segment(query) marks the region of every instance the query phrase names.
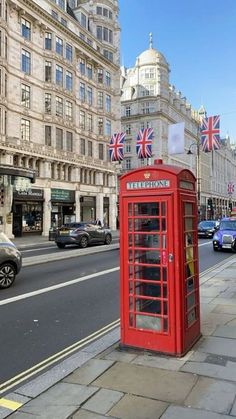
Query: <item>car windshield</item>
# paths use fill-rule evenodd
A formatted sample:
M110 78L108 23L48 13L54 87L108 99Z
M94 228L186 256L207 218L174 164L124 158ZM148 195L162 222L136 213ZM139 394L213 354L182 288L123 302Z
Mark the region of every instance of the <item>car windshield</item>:
M235 230L236 232L236 220L224 220L226 221L221 221L220 226L220 230Z
M213 221L204 221L199 223L199 227L204 228L213 228L215 226L215 222Z
M9 243L13 244L11 240L2 232L0 232L0 244Z

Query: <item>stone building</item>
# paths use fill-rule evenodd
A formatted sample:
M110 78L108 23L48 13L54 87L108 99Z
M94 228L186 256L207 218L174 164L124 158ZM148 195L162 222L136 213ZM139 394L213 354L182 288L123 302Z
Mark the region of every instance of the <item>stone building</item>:
M9 236L33 233L47 235L50 227L59 226L63 223L75 220L93 220L97 218L115 230L117 189L115 170L108 157L108 144L111 133L120 130L120 82L119 59L119 28L117 20L118 4L117 0L86 1L76 0L7 0L0 2L0 102L0 176L1 188L0 219L3 229ZM35 174L35 183L30 185L27 179L29 170Z
M170 67L164 56L152 46L152 35L150 34L149 48L143 52L137 57L134 67L127 69L122 67L121 84L122 93L121 98L121 115L122 131L126 133L124 149L124 159L122 163L122 171L128 170L152 163L155 158L161 158L166 163L190 169L195 173L197 179L199 219L209 218L222 216L227 214L230 202L236 202L236 185L234 194L230 197L227 192L227 184L236 178L236 157L228 141L223 141L221 150L213 153L202 153L200 142L199 123L201 118L206 114L203 106L197 111L192 109L185 96L173 86L169 82ZM168 125L179 122L185 122L185 153L168 155ZM138 159L136 152L136 139L139 129L148 127L153 128L154 133L152 149L152 159ZM212 204L210 209L208 203L208 199L212 199Z

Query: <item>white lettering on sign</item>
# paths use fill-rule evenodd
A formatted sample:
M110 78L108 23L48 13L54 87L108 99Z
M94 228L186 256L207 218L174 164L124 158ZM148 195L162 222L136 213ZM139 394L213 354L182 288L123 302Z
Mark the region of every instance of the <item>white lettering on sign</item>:
M128 181L126 185L128 190L141 189L163 188L166 188L170 186L170 181L165 179L161 179L163 180L144 181L139 181L129 182Z

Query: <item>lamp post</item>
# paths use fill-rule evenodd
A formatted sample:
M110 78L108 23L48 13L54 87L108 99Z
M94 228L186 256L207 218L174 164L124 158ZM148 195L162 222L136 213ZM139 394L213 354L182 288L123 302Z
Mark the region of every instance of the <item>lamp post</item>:
M197 141L191 144L190 144L187 154L190 155L195 154L192 152L192 148L195 147L196 147L196 166L197 188L197 197L198 209L198 213L200 216L201 202L201 187L200 168L200 145L199 138L197 138Z

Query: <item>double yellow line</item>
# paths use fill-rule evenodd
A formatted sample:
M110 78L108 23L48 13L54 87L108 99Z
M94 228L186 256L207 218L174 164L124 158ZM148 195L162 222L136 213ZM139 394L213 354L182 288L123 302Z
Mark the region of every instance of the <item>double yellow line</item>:
M82 348L86 345L94 341L119 326L120 320L118 319L113 322L105 326L104 327L88 336L57 353L28 369L19 374L5 382L0 385L0 394L9 390L35 375L66 357L70 356L74 352ZM1 402L7 399L0 399L0 406L3 406Z

